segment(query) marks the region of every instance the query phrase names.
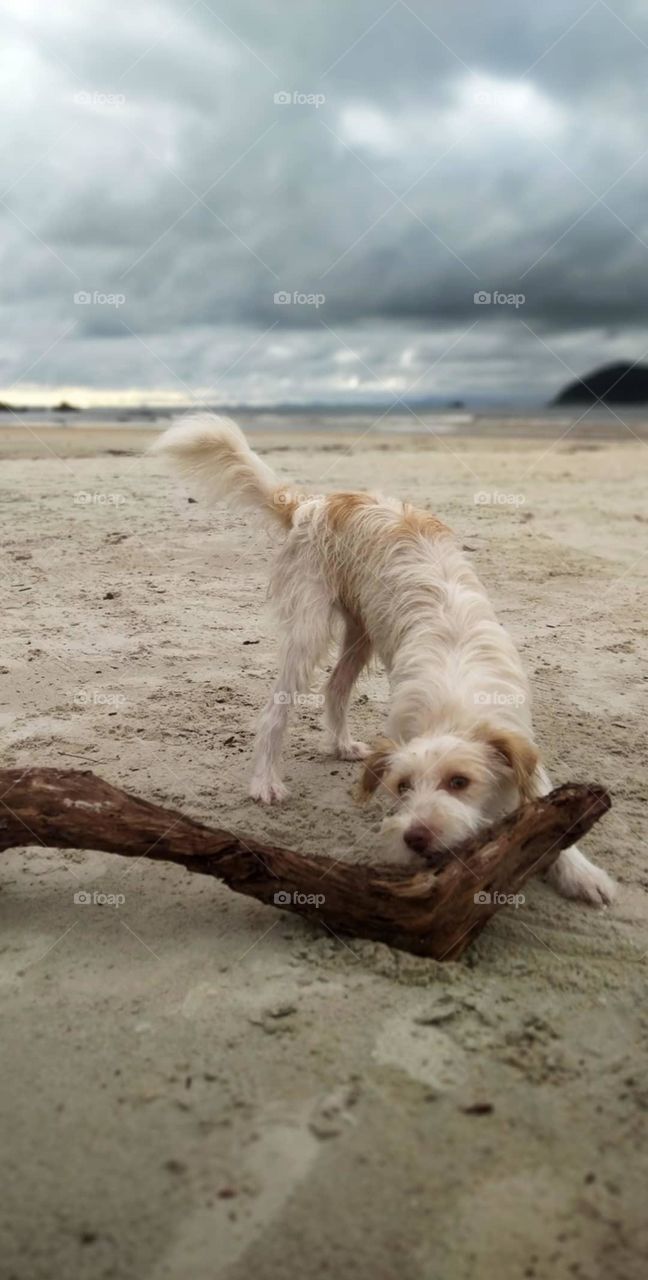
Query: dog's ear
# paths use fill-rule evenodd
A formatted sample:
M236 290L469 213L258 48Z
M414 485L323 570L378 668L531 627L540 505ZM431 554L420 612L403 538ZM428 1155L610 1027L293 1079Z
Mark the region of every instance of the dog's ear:
M486 724L479 727L478 736L486 741L489 745L513 772L516 784L522 799L532 799L535 795L534 778L540 759L538 750L528 738L518 732Z
M365 761L363 770L359 784L357 795L360 801L366 800L374 793L381 782L391 763L391 757L396 745L392 740L382 737L376 740L372 751Z

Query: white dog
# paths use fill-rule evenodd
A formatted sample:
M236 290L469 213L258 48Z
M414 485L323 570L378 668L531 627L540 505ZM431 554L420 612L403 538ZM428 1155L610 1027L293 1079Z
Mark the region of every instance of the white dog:
M529 688L514 644L497 620L486 593L448 528L437 517L389 498L354 491L315 496L293 494L252 451L234 422L206 414L190 416L169 429L153 447L169 455L185 477L208 494L270 516L286 531L271 581L282 630L279 675L261 718L254 755L251 796L270 804L288 795L280 774L281 750L291 704L309 689L316 669L327 654L336 620L342 619L343 635L339 657L326 686L326 712L337 755L346 760L365 759L361 790L368 797L379 787L392 811L383 823L381 860L415 865L455 846L524 800L547 792L551 785L532 738ZM352 687L374 651L390 675L391 701L385 735L371 750L350 737L346 715ZM547 876L559 893L600 905L612 900L613 882L574 846L560 854Z

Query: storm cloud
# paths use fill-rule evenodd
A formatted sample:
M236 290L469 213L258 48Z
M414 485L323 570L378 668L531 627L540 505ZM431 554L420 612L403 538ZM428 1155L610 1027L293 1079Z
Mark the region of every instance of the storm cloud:
M4 5L1 93L5 136L0 197L3 248L0 394L14 399L70 387L97 399L119 390L144 399L205 397L215 403L394 399L402 394L543 399L602 359L640 358L648 348L645 281L648 258L648 141L644 127L648 78L648 11L630 0L520 5L519 1L352 3L175 2L128 5L89 0L57 4L12 0Z

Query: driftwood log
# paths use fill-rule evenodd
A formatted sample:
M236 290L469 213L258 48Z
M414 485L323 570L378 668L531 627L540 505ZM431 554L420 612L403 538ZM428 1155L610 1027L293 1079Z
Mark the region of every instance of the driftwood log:
M236 891L325 925L334 935L347 934L384 942L405 951L442 960L457 959L509 896L517 893L530 876L547 870L562 849L576 842L610 807L610 798L601 786L569 784L558 788L547 796L527 804L486 832L425 869L412 872L399 869L351 865L329 857L311 857L198 823L183 814L149 803L113 786L88 771L30 768L0 770L0 850L33 844L107 851L126 857L175 862L194 872L214 876Z

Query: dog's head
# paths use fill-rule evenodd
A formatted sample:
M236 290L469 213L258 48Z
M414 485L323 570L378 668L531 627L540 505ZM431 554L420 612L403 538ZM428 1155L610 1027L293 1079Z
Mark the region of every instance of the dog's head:
M366 799L378 790L389 805L389 812L381 827L380 854L388 861L407 864L419 859L431 861L514 808L533 794L533 778L539 759L535 746L523 734L480 722L463 737L453 733L424 735L400 745L385 739L379 740L365 763L360 786L360 797Z

